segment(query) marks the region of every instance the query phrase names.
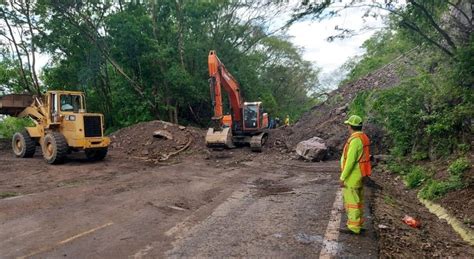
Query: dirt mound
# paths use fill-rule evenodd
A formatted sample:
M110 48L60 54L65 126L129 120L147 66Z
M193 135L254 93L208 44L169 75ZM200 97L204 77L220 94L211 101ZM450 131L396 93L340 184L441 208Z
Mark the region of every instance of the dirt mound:
M110 149L127 157L153 161L157 162L166 160L183 152L193 152L201 150L205 148L205 144L204 140L205 132L201 129L190 127L186 127L162 121L156 121L144 122L121 129L113 133L110 137L112 142Z

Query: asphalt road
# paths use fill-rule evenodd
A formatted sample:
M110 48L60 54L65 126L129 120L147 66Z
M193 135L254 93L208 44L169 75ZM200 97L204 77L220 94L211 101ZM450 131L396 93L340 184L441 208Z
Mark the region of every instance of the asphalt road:
M12 193L15 197L0 199L0 254L2 258L65 258L131 258L182 257L318 257L322 255L377 257L376 241L369 223L369 231L362 236L349 236L330 229L339 217L340 225L344 223L340 204L334 204L337 195L338 166L336 162L309 163L293 160L283 160L278 157L260 156L242 161L233 161L231 156L219 161L208 160L197 157L185 159L179 163L159 166L148 164L135 160L126 160L112 153L104 162L90 163L77 158L59 166L45 165L39 156L31 159L14 159L8 151L0 151L0 193Z

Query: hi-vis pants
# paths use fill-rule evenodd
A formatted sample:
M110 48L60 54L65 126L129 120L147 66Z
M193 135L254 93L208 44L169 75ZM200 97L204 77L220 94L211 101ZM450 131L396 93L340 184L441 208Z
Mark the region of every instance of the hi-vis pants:
M344 205L347 215L348 220L347 221L347 227L356 234L360 233L361 228L364 221L363 216L364 199L363 196L363 187L357 188L343 187L343 195Z

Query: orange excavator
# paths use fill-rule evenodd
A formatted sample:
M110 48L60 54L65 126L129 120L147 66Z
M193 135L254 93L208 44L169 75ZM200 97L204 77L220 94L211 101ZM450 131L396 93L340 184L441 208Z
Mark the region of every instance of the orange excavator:
M215 51L211 50L208 56L209 80L210 84L211 98L214 111L214 115L212 119L215 123L215 127L209 128L206 137L206 145L209 147L221 147L232 148L238 145L250 145L251 151L260 152L269 134L263 130L268 127L268 114L263 112L262 102L245 102L242 97L240 91L240 87L237 81L227 70L224 65L217 56ZM224 115L223 110L222 93L222 89L226 90L229 100L231 114Z

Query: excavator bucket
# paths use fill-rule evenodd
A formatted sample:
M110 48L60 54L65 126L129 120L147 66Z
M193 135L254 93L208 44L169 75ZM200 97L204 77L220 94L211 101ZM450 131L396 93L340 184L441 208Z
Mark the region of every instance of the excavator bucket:
M31 105L33 101L33 99L32 95L24 94L9 94L11 95L7 95L0 97L0 114L10 115L12 116L16 116L20 113L27 107Z
M206 142L207 147L220 147L233 148L234 146L232 139L232 133L231 128L227 127L219 131L220 130L214 130L213 128L209 128L205 138Z

